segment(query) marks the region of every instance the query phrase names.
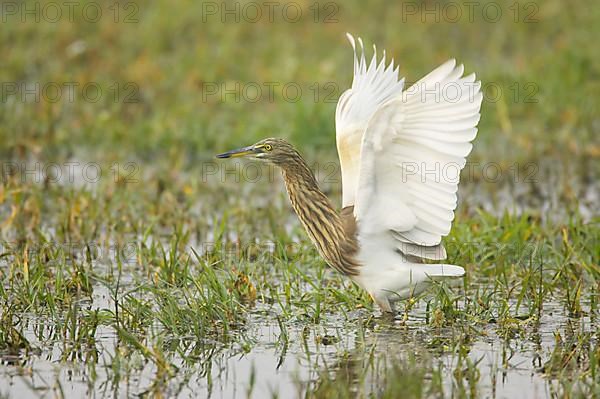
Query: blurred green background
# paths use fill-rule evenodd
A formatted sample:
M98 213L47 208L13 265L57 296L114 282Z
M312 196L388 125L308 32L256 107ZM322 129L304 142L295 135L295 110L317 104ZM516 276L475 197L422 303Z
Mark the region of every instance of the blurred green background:
M560 163L564 168L558 183L568 202L587 196L585 185L598 179L599 138L600 54L593 39L600 31L600 7L578 0L567 3L551 0L539 4L530 2L393 2L275 2L272 8L256 2L128 2L104 4L97 19L98 3L77 2L70 17L68 8L61 3L16 3L16 11L3 4L0 78L3 83L0 132L2 159L60 162L73 158L109 165L131 161L139 164L140 176L150 184L163 174L195 170L202 161L209 160L215 152L253 142L268 135L290 138L311 161L335 161L334 111L336 98L351 84L352 66L351 49L344 35L347 31L364 39L369 53L373 42L400 63L400 74L412 82L452 56L465 64L467 72L476 72L486 91L479 133L470 162L499 162L505 172L515 162ZM298 85L304 90L295 103L281 89L287 84ZM37 84L43 89L39 102L22 93L24 88ZM69 85L76 84L74 101L66 100ZM275 82L274 99L268 96L267 82ZM60 87L62 98L55 102L55 87ZM26 14L27 7L40 10L36 15ZM251 90L258 85L264 90L258 96ZM54 23L57 4L62 16ZM536 180L546 178L541 169ZM214 86L223 89L213 95ZM13 94L15 82L20 92Z

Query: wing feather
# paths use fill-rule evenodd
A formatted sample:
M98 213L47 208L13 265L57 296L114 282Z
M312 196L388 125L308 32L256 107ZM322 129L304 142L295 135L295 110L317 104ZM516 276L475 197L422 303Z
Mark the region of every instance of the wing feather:
M428 74L404 92L378 105L368 122L362 138L354 211L363 239L368 239L370 233L379 238L382 233L391 235L397 244L396 249L408 255L419 256L430 259L444 259L446 254L441 243L441 238L449 233L457 204L457 193L460 171L466 165L466 157L472 149L471 141L476 137L482 99L480 82L475 82L475 74L464 76L464 65L456 65L456 60L450 60Z
M381 59L378 63L376 47L368 67L362 38L357 38L360 49L360 56L357 55L357 46L353 35L347 34L354 52L354 73L352 86L341 95L336 108L336 141L341 167L343 187L343 207L354 205L356 188L358 184L358 172L360 165L360 154L362 138L368 122L376 110L383 104L390 99L401 94L404 84L404 80L398 80L398 67L394 67L393 59L386 67L386 55L384 51Z

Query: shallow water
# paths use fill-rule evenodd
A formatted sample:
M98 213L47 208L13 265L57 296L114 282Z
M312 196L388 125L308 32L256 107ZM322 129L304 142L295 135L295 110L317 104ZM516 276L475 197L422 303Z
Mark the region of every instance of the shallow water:
M42 318L26 314L26 336L35 349L17 356L3 353L0 369L0 394L11 397L40 395L47 398L62 394L73 397L129 396L160 391L170 396L227 398L238 397L304 397L308 389L318 387L324 372L332 378L341 378L356 386L357 392L377 394L387 369L396 362L405 362L408 354L431 359L443 377L444 395L449 397L459 394L460 390L454 377L459 356L449 349L457 331L451 328L432 328L426 319L426 301L420 300L404 322L400 315L394 319L361 309L342 315L326 315L317 326L298 319L280 325L274 306L259 303L252 311L245 326L234 333L235 338L227 343L209 339L197 343L193 337L169 337L178 342L172 347L188 347L187 353L170 352L171 362L179 369L168 378L159 377L155 364L134 353L129 359L129 369L124 374L112 365L115 351L123 350L113 329L100 326L95 335L98 361L85 361L85 354L76 351L69 354L68 341L52 335L53 326ZM526 397L547 397L554 390L552 378L543 373L542 366L556 344L555 333L579 328L592 333L598 326L588 316L570 320L565 314L563 304L551 302L544 305L539 323L529 323L520 334L512 338L501 338L493 322L474 327L478 330L469 346L468 358L477 365L478 378L473 388L478 396L503 398ZM82 302L81 306L90 310L115 308L109 291L103 284L95 284L92 303Z

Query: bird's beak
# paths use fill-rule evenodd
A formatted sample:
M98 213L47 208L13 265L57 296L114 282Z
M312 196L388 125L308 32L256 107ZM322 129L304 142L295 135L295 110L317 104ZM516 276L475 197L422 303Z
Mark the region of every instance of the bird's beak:
M255 154L259 152L257 148L253 146L248 146L246 147L240 148L216 155L217 158L227 158L242 157L248 155Z

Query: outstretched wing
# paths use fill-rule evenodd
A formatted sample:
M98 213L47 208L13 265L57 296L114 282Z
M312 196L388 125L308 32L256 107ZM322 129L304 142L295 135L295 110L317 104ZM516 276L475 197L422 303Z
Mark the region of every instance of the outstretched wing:
M352 86L340 96L336 110L336 141L342 171L343 201L342 207L354 205L356 191L358 183L358 172L360 164L360 151L363 134L369 120L377 109L389 99L401 94L403 87L404 80L398 80L398 68L394 68L393 60L386 67L385 50L381 61L377 63L377 54L374 46L374 54L368 67L366 62L363 41L358 38L361 50L360 61L357 56L355 40L351 35L346 34L354 50L354 73Z
M460 173L472 148L471 141L476 137L482 96L479 82L475 82L475 74L463 77L463 65L456 66L455 60L450 60L427 75L399 96L388 101L377 109L369 121L362 140L360 167L354 212L362 235L377 234L390 235L396 248L406 254L432 259L444 259L446 255L440 239L449 233L457 204L457 192Z

